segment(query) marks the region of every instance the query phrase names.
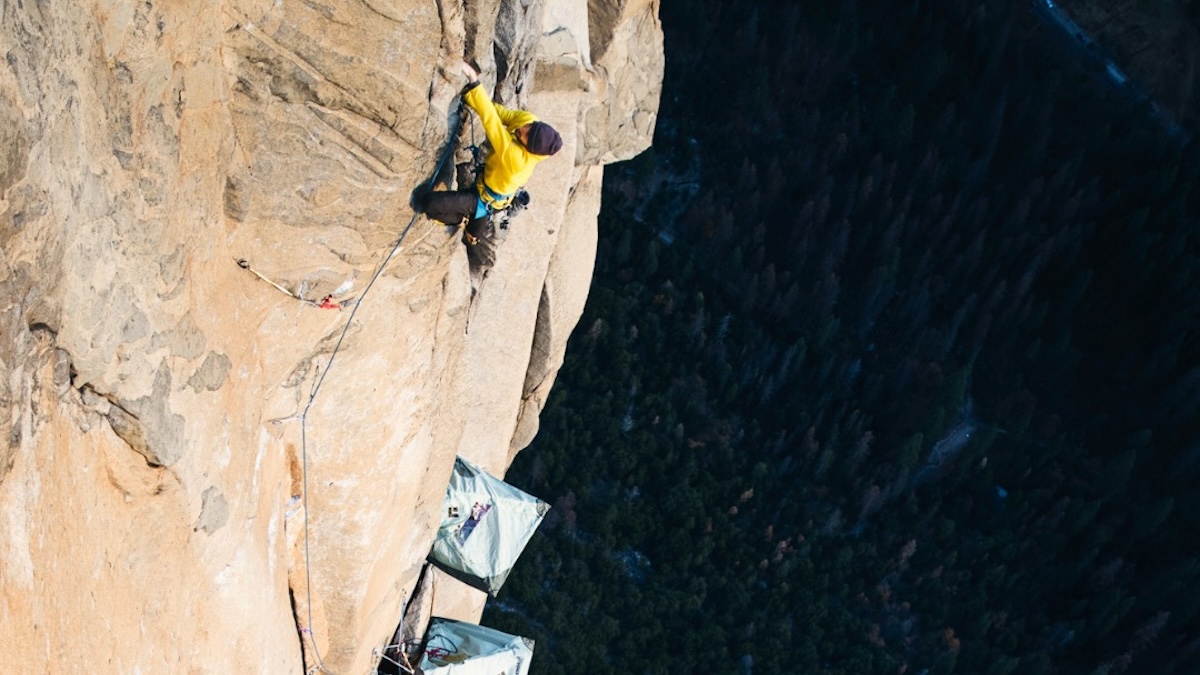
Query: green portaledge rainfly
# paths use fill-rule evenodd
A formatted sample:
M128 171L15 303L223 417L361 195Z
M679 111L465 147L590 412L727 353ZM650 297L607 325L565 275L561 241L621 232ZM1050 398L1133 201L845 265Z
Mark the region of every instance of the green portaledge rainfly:
M521 553L549 509L548 504L492 476L458 456L447 489L441 523L429 556L430 561L452 576L495 597Z

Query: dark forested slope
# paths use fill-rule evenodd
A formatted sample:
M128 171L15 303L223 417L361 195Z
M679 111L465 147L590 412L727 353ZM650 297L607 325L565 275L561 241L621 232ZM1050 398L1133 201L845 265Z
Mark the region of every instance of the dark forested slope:
M1200 499L1194 489L1200 472L1197 244L1197 155L1104 81L1074 70L1066 50L1023 3L953 0L828 2L663 0L668 56L667 89L654 149L608 174L595 282L537 439L513 465L509 479L555 506L484 622L538 639L534 673L1200 673Z

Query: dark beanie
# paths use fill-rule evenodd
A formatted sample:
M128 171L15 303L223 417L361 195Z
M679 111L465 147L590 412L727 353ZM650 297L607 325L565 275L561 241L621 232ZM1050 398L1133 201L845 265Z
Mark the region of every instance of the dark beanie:
M562 140L558 132L548 124L538 121L531 123L527 138L527 147L530 152L539 155L550 156L558 152L562 146Z

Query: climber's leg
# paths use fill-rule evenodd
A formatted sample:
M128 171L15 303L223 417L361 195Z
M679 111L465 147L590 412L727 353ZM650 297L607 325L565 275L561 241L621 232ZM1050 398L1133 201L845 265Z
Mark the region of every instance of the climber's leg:
M457 191L437 191L429 193L421 210L430 218L452 226L457 226L465 219L474 214L478 196L474 190L459 190Z
M480 239L490 239L492 235L491 213L485 213L484 215L472 218L468 223L464 233L463 241L469 245L475 245Z

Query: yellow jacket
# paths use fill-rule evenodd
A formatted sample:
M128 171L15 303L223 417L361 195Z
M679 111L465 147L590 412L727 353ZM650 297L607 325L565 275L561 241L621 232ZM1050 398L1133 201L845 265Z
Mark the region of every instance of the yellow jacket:
M516 129L539 120L533 114L523 110L506 108L492 101L482 86L475 85L464 93L464 100L479 116L485 134L492 147L492 152L486 161L483 172L483 181L477 187L484 202L496 209L505 208L514 193L528 181L536 165L547 157L532 153L517 141L513 133ZM494 193L504 198L498 199L489 194L484 185Z

